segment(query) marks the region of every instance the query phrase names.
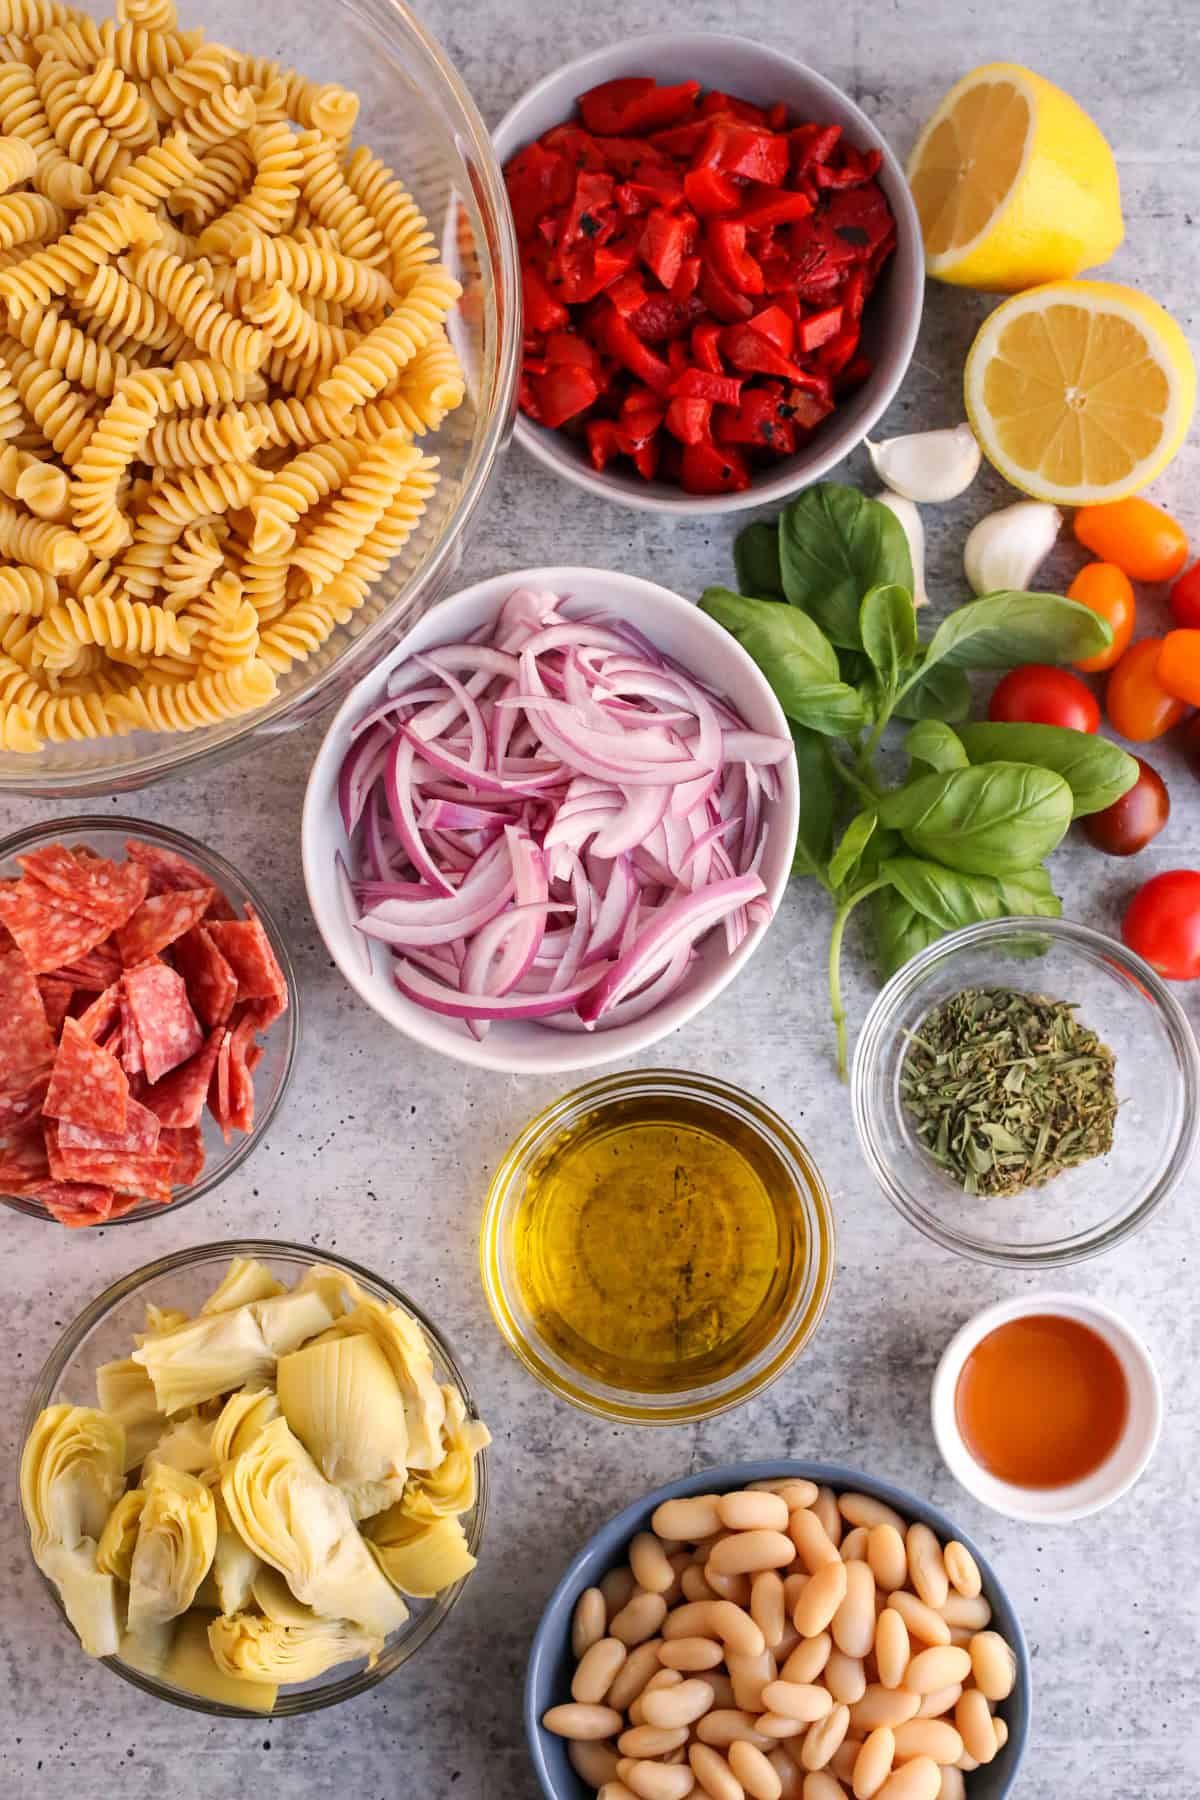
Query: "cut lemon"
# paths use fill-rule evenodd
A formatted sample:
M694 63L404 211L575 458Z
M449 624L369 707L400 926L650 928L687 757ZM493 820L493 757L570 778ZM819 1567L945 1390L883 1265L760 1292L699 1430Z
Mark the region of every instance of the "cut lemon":
M1014 63L990 63L970 72L951 89L921 133L909 162L908 176L922 226L928 273L946 282L985 290L1013 292L1052 280L1068 278L1108 260L1123 238L1118 176L1111 149L1097 126L1069 95L1045 79Z
M1196 403L1196 370L1187 341L1172 317L1150 297L1129 287L1106 282L1070 281L1046 285L1004 301L983 324L969 353L965 373L966 414L986 457L1011 484L1039 500L1074 506L1116 500L1139 490L1159 474L1183 443Z

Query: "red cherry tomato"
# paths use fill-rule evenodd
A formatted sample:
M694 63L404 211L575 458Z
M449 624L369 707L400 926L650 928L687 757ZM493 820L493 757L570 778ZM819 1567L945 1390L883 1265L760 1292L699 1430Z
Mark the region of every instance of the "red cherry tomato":
M1125 943L1168 980L1191 980L1200 976L1200 870L1175 870L1156 875L1138 890L1122 921L1122 933Z
M1113 727L1123 737L1136 743L1156 739L1183 719L1187 710L1185 703L1169 694L1158 681L1156 671L1163 639L1145 638L1132 645L1109 675L1106 693L1106 708Z
M1180 627L1192 629L1200 628L1200 561L1197 561L1176 580L1169 593L1169 605L1174 619Z
M1093 733L1099 728L1100 708L1094 696L1078 677L1065 670L1050 665L1028 664L1012 670L998 684L989 701L988 716L992 722L1022 722L1048 724Z
M1085 817L1082 822L1085 833L1095 847L1107 854L1121 857L1137 854L1163 829L1169 817L1170 805L1167 789L1156 769L1138 757L1139 776L1135 785L1109 807Z

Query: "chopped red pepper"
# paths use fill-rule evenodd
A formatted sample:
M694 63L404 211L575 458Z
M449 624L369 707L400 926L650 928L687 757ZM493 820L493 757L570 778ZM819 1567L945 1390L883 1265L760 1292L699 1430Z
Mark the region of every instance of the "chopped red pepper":
M506 185L519 236L527 236L544 214L566 203L572 193L572 166L564 157L538 143L523 147L505 169Z
M795 321L780 305L772 305L755 314L749 322L751 328L765 338L786 358L792 354L796 338Z
M714 167L728 175L738 175L771 185L782 185L788 173L789 156L787 139L782 136L739 124L715 123L697 158L698 167Z
M744 458L732 447L702 443L684 447L681 460L680 481L686 491L701 494L714 494L746 490L750 485L750 470Z
M553 295L532 263L527 260L522 264L522 289L526 327L541 334L567 324L569 317L567 307Z
M833 125L802 124L789 133L792 166L797 173L827 162L841 139L841 127Z
M627 317L636 312L647 299L647 291L644 279L639 272L631 270L611 284L608 289L608 297L619 312Z
M698 368L718 375L724 373L724 365L719 346L722 325L716 320L702 320L693 327L691 338L692 353Z
M702 262L700 256L687 256L683 260L670 289L672 299L679 301L688 299L697 290L702 270Z
M683 181L683 188L686 199L696 213L702 217L727 215L739 212L743 203L743 191L734 180L713 168L700 168L686 171Z
M730 325L722 332L721 347L727 359L738 369L768 374L794 380L804 373L750 325Z
M614 308L608 306L595 316L595 333L602 347L641 381L658 393L666 394L670 388L672 376L668 364L656 356Z
M804 219L814 211L814 204L806 194L782 188L756 184L749 190L737 216L750 229L762 230Z
M671 125L691 115L701 90L699 81L687 81L671 86L660 86L650 78L619 78L596 86L579 97L578 104L585 126L598 135L640 133Z
M714 269L730 286L744 293L761 294L764 290L762 268L748 252L746 246L746 227L737 220L713 219L706 226L706 243Z
M711 440L711 425L712 403L706 399L677 396L670 401L665 417L665 428L685 445L697 445Z
M716 404L736 406L739 401L743 383L742 378L729 376L693 366L686 369L675 382L673 390L676 396L703 399Z
M685 255L691 250L694 226L690 220L657 207L647 218L638 246L641 259L666 289L670 289Z
M808 316L801 321L796 335L797 347L804 352L814 351L837 336L842 327L843 309L840 304Z
M717 319L730 323L746 320L754 313L754 302L736 287L730 284L711 262L706 261L702 270L699 292L702 301Z
M542 423L550 428L556 428L585 410L595 402L599 393L599 386L592 374L585 368L565 364L551 369L534 381Z

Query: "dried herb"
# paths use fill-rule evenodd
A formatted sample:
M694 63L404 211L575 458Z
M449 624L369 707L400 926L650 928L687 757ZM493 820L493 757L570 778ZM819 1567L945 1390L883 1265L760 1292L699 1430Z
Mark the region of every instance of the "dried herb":
M931 1011L912 1038L900 1077L903 1103L917 1137L932 1159L955 1177L966 1193L1002 1197L1045 1183L1064 1170L1110 1151L1117 1108L1113 1052L1076 1018L1074 1005L1023 991L964 989Z

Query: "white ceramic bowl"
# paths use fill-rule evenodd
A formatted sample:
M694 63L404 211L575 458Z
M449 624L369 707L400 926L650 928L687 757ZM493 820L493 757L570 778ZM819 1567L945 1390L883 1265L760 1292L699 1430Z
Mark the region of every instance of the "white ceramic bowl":
M841 90L813 69L778 50L743 37L705 32L675 31L626 39L578 58L539 81L516 102L493 132L493 145L500 164L552 126L572 118L579 93L619 76L644 75L669 83L689 78L760 105L785 102L793 119L839 124L856 149L878 149L883 159L878 178L896 219L897 246L864 312L862 342L875 365L867 381L826 419L798 454L757 472L745 492L711 496L688 495L672 482L645 482L635 471L593 470L584 450L562 431L540 427L518 411L515 433L520 443L548 468L595 495L642 510L704 516L782 501L828 472L864 439L897 392L915 348L924 295L924 259L920 226L902 166L869 117Z
M350 694L334 718L310 773L303 812L302 859L309 901L321 936L346 980L381 1017L421 1045L471 1065L512 1073L556 1073L598 1066L641 1051L689 1020L726 987L759 946L769 925L756 924L731 956L720 928L707 936L688 975L664 1004L642 1019L610 1029L569 1036L528 1021L496 1021L481 1043L460 1023L425 1010L397 991L393 977L394 961L385 944L365 938L348 920L335 873L335 852L347 853L347 841L337 801L337 779L354 723L383 695L390 672L413 652L462 640L494 618L504 599L517 587L532 586L570 597L567 613L600 610L629 619L649 640L726 696L753 730L786 737L790 731L776 698L754 663L731 636L692 603L654 583L628 574L565 566L521 570L478 583L438 604ZM780 798L764 807L767 839L760 871L772 909L778 908L790 874L798 817L798 785L793 758L779 765Z
M1163 1405L1160 1381L1148 1348L1129 1324L1114 1309L1088 1296L1062 1292L1036 1293L985 1308L960 1328L944 1351L934 1376L931 1394L932 1427L943 1461L960 1484L987 1506L1014 1519L1035 1523L1066 1523L1099 1512L1126 1493L1141 1476L1155 1450L1161 1430ZM955 1393L959 1376L971 1351L992 1331L1016 1318L1049 1314L1070 1318L1098 1333L1117 1358L1126 1377L1129 1405L1125 1428L1115 1450L1100 1467L1080 1482L1052 1489L1030 1489L1000 1481L977 1463L965 1445L956 1420Z

